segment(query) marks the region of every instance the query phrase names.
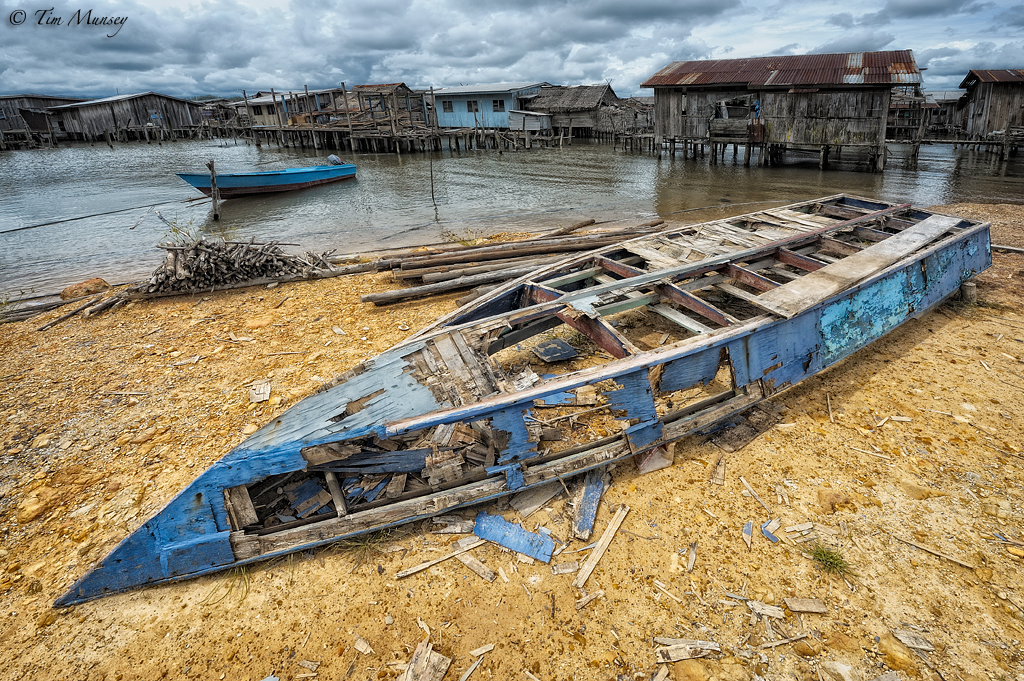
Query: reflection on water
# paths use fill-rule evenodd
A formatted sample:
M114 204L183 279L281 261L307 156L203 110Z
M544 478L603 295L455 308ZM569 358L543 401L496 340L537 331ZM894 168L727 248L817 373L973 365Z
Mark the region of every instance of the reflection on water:
M697 220L752 210L750 202L789 202L844 192L925 206L953 202L1021 202L1024 198L1024 163L1018 158L1000 163L991 155L939 146L923 147L917 170L902 168L901 149L893 146L890 166L883 175L843 170L818 171L815 160L776 168L743 167L730 161L711 167L703 160L616 151L607 145L577 143L570 147L500 154L492 150L410 156L359 154L348 159L358 164L358 179L290 193L263 195L224 202L220 223L211 222L209 201L182 202L199 195L173 174L200 169L213 157L219 172L262 170L323 163L327 152L202 142L120 145L113 151L101 145L0 153L0 174L4 179L4 198L0 206L0 231L130 208L123 212L0 234L0 292L15 296L48 293L95 275L119 283L147 276L163 258L154 244L170 232L168 225L151 212L135 230L131 228L154 202L162 218L183 228L235 238L277 239L311 249L349 252L437 242L445 231L458 234L551 228L583 219L643 221L657 215Z

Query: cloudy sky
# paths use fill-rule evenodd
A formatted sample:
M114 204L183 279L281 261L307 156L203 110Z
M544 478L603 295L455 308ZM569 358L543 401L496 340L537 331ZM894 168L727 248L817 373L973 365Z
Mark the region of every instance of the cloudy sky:
M671 61L787 54L913 49L929 90L955 89L970 68L1024 68L1024 2L971 0L760 1L736 0L401 0L293 2L214 0L77 4L54 0L32 5L23 0L0 0L0 95L27 92L91 96L151 90L182 96L240 94L241 89L320 87L401 81L416 87L511 81L546 81L557 84L580 84L610 81L619 95L651 94L638 84ZM91 8L90 18L127 18L122 24L90 25L83 19Z

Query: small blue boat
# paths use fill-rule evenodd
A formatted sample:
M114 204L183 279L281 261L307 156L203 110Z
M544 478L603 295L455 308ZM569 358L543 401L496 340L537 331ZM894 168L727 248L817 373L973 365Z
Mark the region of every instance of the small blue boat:
M356 177L356 165L349 163L343 163L338 165L314 166L257 172L216 174L217 184L221 198L226 199L253 194L286 191L306 188ZM211 196L211 179L209 173L176 173L179 177L206 195Z

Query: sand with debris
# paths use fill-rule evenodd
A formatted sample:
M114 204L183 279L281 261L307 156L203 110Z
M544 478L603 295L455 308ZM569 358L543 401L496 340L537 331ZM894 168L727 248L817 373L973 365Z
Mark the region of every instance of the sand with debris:
M650 679L657 671L654 637L716 641L723 652L670 666L670 679L831 678L849 666L854 679L871 679L893 669L903 678L1011 678L1020 675L1024 617L1021 470L1024 369L1024 256L995 254L995 266L978 279L981 306L944 306L774 400L784 406L783 422L737 453L724 454L725 485L708 483L721 449L692 437L677 444L673 466L641 477L632 463L617 465L597 519L595 540L621 503L631 510L585 588L605 593L578 612L572 574L553 575L549 565L520 563L491 545L472 553L508 578L488 583L453 559L399 582L395 572L446 553L458 536L431 534L429 522L408 526L391 537L299 554L246 569L115 596L60 611L49 606L74 580L199 473L260 425L316 389L322 382L392 345L454 307L454 296L379 308L358 303L359 294L395 287L387 273L138 303L94 319L74 319L40 334L37 321L0 326L1 453L0 678L147 679L394 679L428 630L435 650L454 659L446 679L457 679L474 661L469 651L492 643L473 679ZM993 242L1022 245L1021 206L957 205L946 210L993 221ZM845 578L821 571L787 527L810 523L824 546L836 548L849 565ZM783 607L793 597L821 599L828 612L751 618L752 601ZM565 499L557 499L522 523L566 537ZM265 377L272 381L272 401L250 405L245 385ZM896 638L909 632L926 639L935 650L919 654ZM768 518L781 518L780 543L772 543L757 531ZM577 541L553 562L584 561L583 542ZM740 533L748 520L755 524L749 552ZM772 512L743 491L742 475ZM684 569L691 544L697 553L692 573ZM947 561L906 541L956 559Z

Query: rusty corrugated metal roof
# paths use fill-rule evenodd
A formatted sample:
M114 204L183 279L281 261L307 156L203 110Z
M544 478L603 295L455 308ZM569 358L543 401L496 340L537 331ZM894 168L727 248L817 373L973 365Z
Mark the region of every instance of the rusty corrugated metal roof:
M922 83L922 77L910 50L895 51L760 57L743 59L710 60L675 62L667 66L643 83L641 87L701 85L738 84L752 87L761 86L853 85L870 84L891 85Z
M993 83L998 82L1003 83L1024 82L1024 69L1004 69L992 70L972 69L958 87L965 88L969 82L978 82Z

